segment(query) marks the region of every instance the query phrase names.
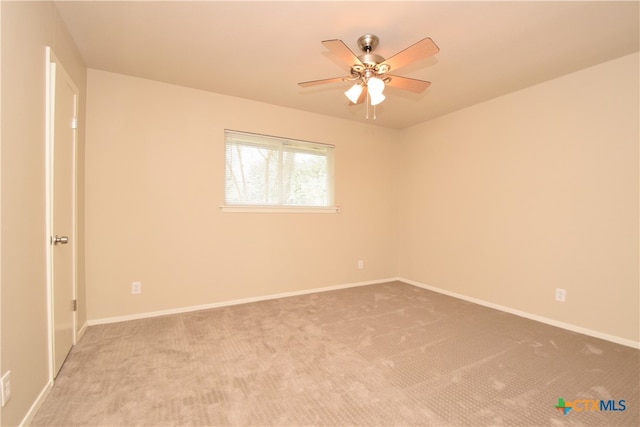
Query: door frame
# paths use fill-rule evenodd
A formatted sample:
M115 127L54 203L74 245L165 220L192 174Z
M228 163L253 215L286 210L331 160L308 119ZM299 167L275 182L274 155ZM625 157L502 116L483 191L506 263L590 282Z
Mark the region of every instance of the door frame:
M46 90L45 139L45 181L46 223L45 227L46 263L46 275L48 322L49 379L52 384L56 373L54 366L55 345L54 332L55 325L54 320L53 245L51 241L53 234L54 158L55 89L55 82L56 74L61 71L68 76L69 83L76 95L76 117L78 113L79 90L51 48L47 45L45 54L46 58ZM77 301L77 167L77 155L78 133L77 128L74 137L72 151L72 162L73 166L72 175L72 227L70 241L72 248L72 298ZM78 320L77 315L78 313L76 309L72 315L73 346L77 345ZM56 71L52 72L52 64L55 64Z

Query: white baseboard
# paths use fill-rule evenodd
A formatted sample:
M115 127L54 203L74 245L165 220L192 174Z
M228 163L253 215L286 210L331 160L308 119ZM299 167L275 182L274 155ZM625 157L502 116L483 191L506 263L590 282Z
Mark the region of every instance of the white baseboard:
M53 385L50 380L45 386L29 409L25 416L19 425L21 427L30 425L37 412L42 405L49 394L51 390Z
M560 328L585 335L605 340L633 348L640 349L640 342L635 341L620 337L585 328L575 325L536 315L485 301L435 287L411 280L398 277L396 280L415 286L459 299L487 307L505 312Z
M415 286L466 301L505 312L567 330L589 336L602 339L633 348L640 349L640 342L635 341L589 329L500 305L428 285L400 277L393 277L384 279L352 283L312 289L273 294L263 296L246 298L178 308L98 319L90 320L85 323L78 334L80 338L88 326L113 323L196 311L281 298L349 288L376 284L394 281L400 281Z
M87 323L88 326L113 323L176 314L242 304L275 299L329 291L383 283L397 280L397 278L387 278L378 280L359 282L305 290L288 292L255 297L246 298L185 307L149 312L106 318L90 320Z
M85 322L79 330L77 331L76 336L76 343L79 342L82 337L86 331L89 325L88 322L85 321Z

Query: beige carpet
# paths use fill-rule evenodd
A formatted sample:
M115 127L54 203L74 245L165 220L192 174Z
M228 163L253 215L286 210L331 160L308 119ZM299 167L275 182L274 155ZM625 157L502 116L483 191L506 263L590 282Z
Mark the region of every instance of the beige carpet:
M562 425L639 426L639 351L496 311L398 282L394 282L149 319L90 327L79 344L73 349L51 392L32 422L37 426L221 425L284 426L417 426L510 425L529 426ZM557 407L559 398L575 406L566 415ZM592 411L590 401L604 400L606 411Z

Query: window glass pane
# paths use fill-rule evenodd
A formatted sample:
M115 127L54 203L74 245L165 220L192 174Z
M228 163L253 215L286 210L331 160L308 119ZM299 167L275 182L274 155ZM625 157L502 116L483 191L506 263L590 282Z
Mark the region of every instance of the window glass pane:
M312 206L331 206L333 190L333 147L327 145L252 134L246 134L233 131L225 131L226 155L225 204L232 205Z
M326 155L318 155L306 153L297 153L290 156L293 157L291 174L289 186L290 192L289 196L290 204L297 205L324 206L328 205L327 180L327 160Z

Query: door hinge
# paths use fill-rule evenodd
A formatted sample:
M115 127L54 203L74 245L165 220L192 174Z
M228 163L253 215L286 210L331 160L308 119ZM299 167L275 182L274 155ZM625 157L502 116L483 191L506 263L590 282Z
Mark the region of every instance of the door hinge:
M72 311L76 312L77 310L77 300L75 299L73 300L72 301Z
M77 129L78 127L78 118L76 117L75 116L72 120L71 128L73 129Z

